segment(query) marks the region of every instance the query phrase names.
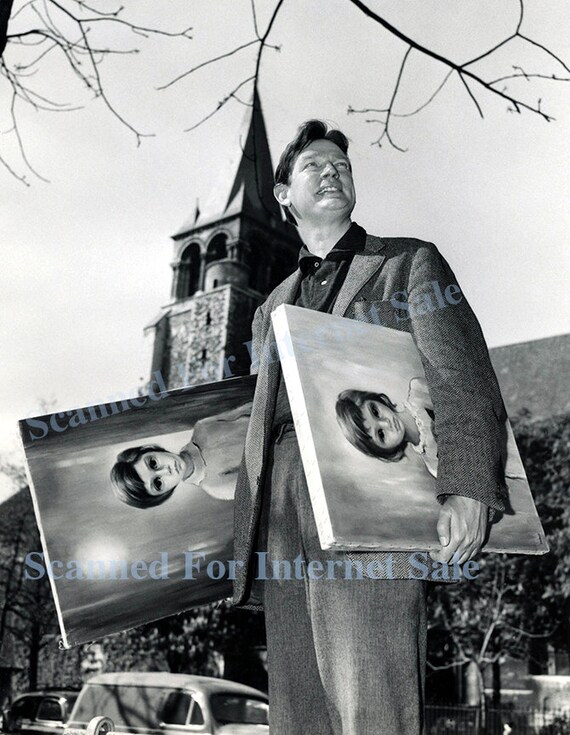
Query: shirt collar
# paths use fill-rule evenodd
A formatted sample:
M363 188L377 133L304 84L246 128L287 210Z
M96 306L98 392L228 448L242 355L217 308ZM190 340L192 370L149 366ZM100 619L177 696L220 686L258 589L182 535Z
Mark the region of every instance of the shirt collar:
M334 261L350 260L356 252L361 252L365 249L366 233L365 229L353 221L348 230L338 241L333 248L327 255L325 260ZM299 267L304 275L314 268L314 262L321 262L323 259L313 254L303 245L299 253L298 261Z

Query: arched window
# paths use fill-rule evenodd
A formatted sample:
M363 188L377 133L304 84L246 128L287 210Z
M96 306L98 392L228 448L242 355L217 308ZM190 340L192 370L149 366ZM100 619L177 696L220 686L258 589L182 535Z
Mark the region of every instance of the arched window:
M198 243L191 243L185 249L182 254L178 269L178 274L176 294L177 299L183 299L194 294L199 287L200 269L200 247Z
M211 240L208 246L206 256L206 263L210 263L210 262L223 259L227 257L227 244L228 238L226 234L220 233Z
M249 241L249 246L246 258L246 264L249 268L249 277L250 287L262 293L266 293L268 274L268 246L257 233L253 233Z

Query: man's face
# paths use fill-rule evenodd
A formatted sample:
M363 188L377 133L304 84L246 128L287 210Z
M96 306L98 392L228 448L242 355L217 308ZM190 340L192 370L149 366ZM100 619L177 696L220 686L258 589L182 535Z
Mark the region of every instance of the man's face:
M132 465L144 485L149 495L162 495L172 490L182 481L186 465L184 459L178 455L167 451L149 451L143 455Z
M361 407L361 413L365 429L374 443L382 449L390 451L397 448L403 440L405 435L405 428L403 423L396 413L379 401L372 399L364 401Z
M349 219L356 201L350 161L337 145L325 138L313 142L302 151L295 161L291 174L289 184L277 184L274 190L276 198L281 205L288 207L298 222L315 222Z

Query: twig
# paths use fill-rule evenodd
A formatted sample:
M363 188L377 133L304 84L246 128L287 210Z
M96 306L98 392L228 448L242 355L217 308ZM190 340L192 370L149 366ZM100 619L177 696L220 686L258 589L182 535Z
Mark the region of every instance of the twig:
M255 69L253 74L242 81L218 103L214 110L207 114L196 123L184 131L189 132L194 130L210 119L231 99L235 97L235 93L248 82L253 81L253 96L255 100L257 89L261 60L264 48L268 45L267 40L271 31L276 18L283 4L284 0L278 0L263 36L242 46L237 48L233 51L212 60L215 61L230 55L241 49L251 45L258 44L258 48L256 56ZM197 69L211 61L208 61L196 68ZM187 76L189 72L184 76Z
M259 42L257 38L239 46L228 52L221 54L218 56L207 60L199 64L187 71L179 75L167 83L156 88L159 90L164 90L200 69L208 65L229 57L242 50Z
M189 132L196 129L216 114L230 99L234 97L236 92L243 86L254 79L254 74L241 82L218 103L215 109L202 118L196 123L183 132Z

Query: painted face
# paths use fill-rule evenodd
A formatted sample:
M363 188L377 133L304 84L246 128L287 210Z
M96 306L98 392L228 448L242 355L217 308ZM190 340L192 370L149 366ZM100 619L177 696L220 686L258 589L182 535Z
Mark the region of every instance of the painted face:
M165 451L150 451L142 455L133 466L144 485L149 495L162 495L172 490L182 481L186 465L184 460L180 455Z
M382 449L389 451L399 446L403 441L405 434L405 426L395 411L392 410L381 402L377 400L369 399L364 402L361 407L363 422L367 432L375 444Z
M280 203L291 208L291 211L299 221L321 220L333 216L348 218L354 207L356 199L350 161L337 145L325 138L313 142L302 151L295 161L288 185L276 185L276 195Z

